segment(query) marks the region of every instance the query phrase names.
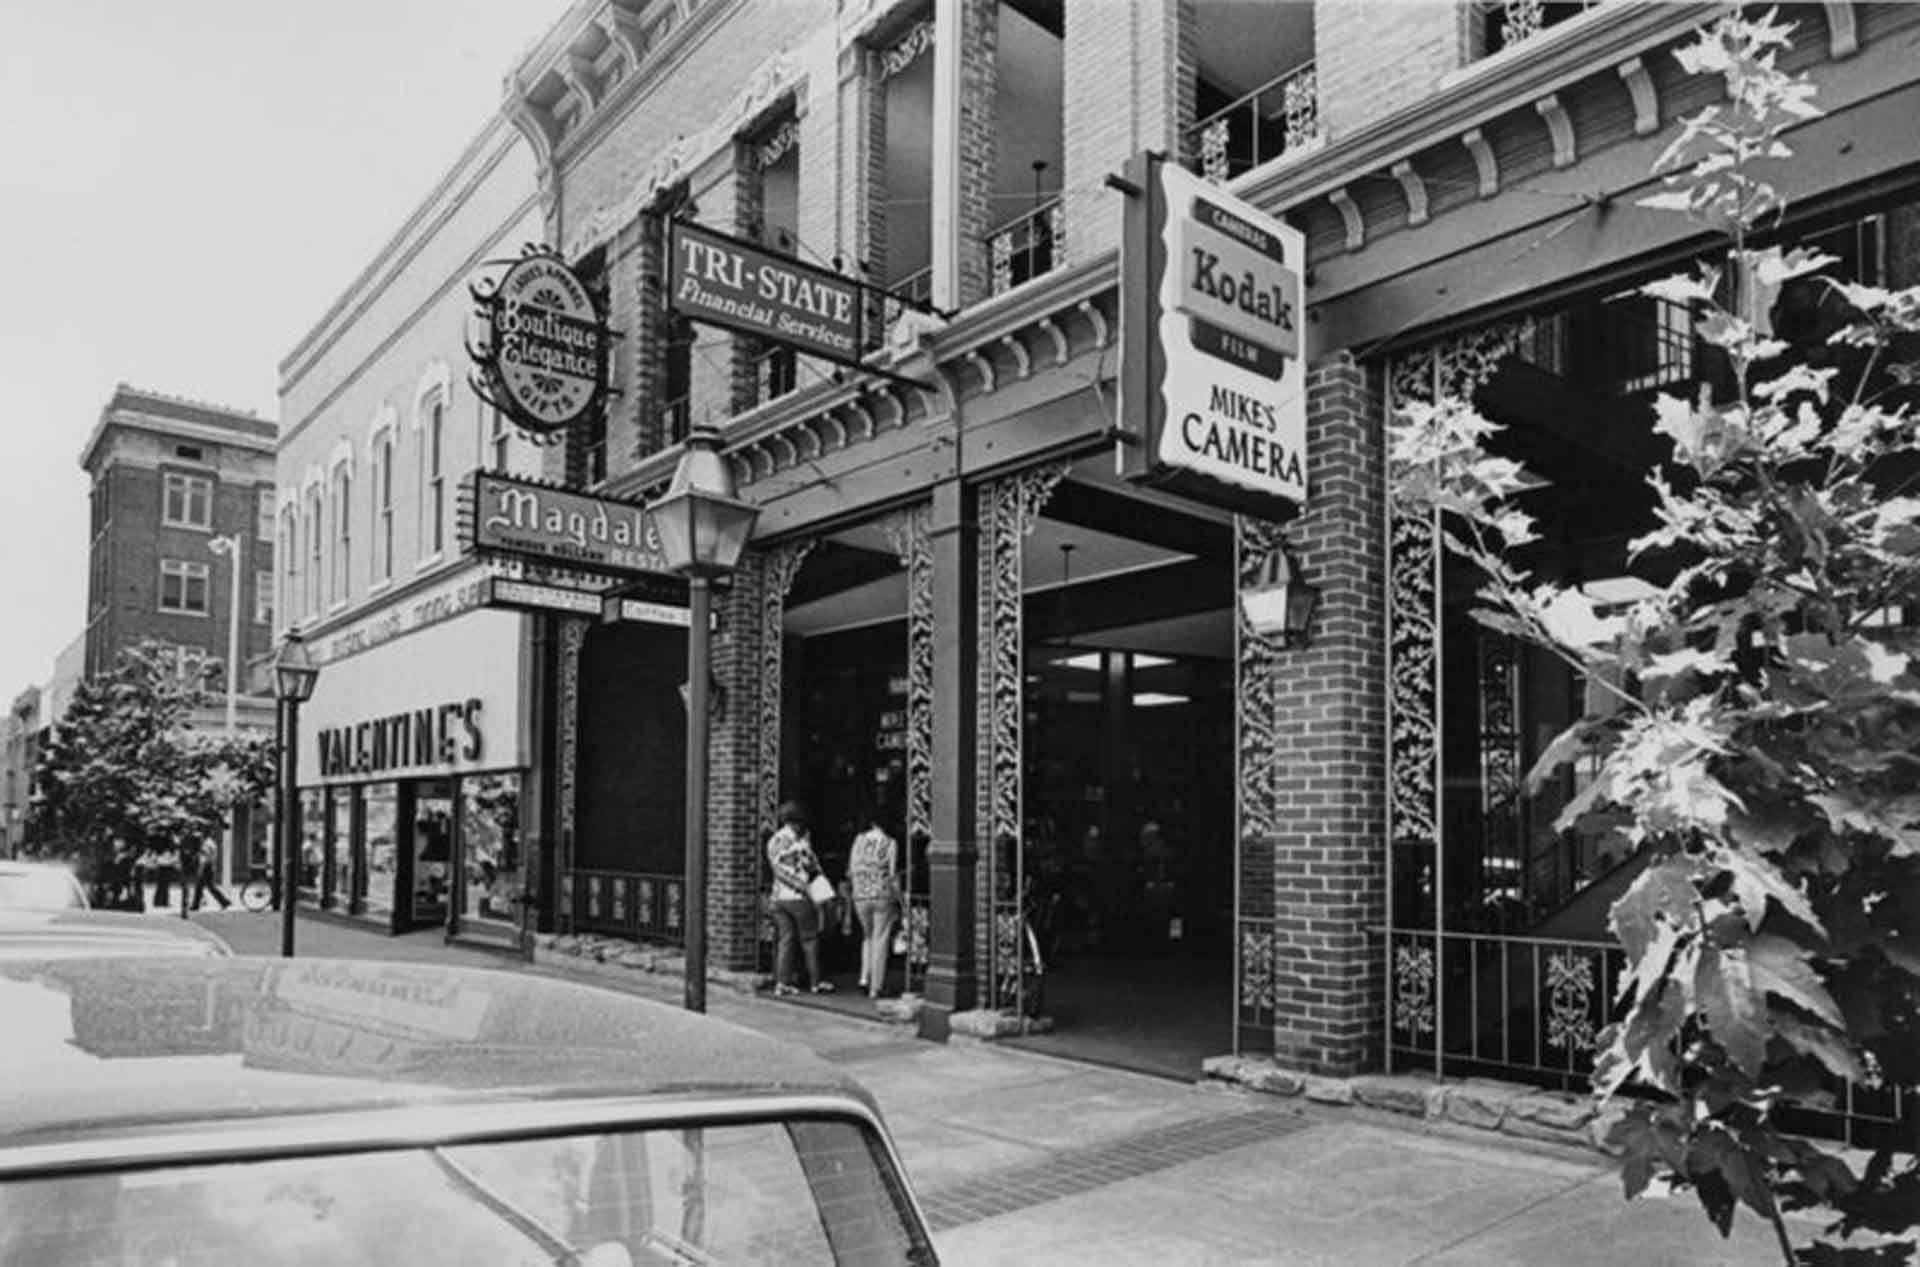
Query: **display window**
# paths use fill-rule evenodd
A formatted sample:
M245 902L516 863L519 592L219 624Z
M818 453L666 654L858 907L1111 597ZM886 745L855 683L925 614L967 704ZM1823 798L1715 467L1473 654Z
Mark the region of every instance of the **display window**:
M325 872L328 822L327 807L327 790L322 788L303 789L300 795L300 845L298 853L297 884L304 901L317 902Z
M451 870L454 805L453 780L437 779L416 783L411 820L411 850L412 874L410 916L414 924L444 923L447 913Z
M367 915L385 919L392 915L397 878L397 845L399 822L399 796L397 783L387 782L366 785L363 789L363 840L362 909Z
M522 778L518 771L469 777L460 780L460 843L463 851L457 910L462 926L517 928L520 903L527 891L526 861L521 847L520 828Z

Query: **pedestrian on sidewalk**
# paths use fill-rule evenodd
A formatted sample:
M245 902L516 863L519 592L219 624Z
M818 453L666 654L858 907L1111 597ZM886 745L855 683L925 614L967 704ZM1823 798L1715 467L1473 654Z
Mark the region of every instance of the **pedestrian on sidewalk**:
M195 881L190 908L196 912L201 909L204 898L210 893L218 903L223 912L231 907L231 898L219 887L215 864L216 850L209 845L202 845L192 852L193 872ZM190 856L183 850L183 858Z
M900 902L897 842L881 827L877 806L870 806L862 816L866 829L853 840L850 853L848 879L863 938L859 986L867 990L870 998L878 998L884 988L893 933L899 918Z
M811 988L814 993L831 993L835 987L820 974L820 919L813 894L817 881L831 894L808 834L806 811L797 801L787 800L779 810L780 827L768 838L767 855L773 871L771 902L777 937L774 993L781 996L799 993L794 981L794 953L797 942L804 957Z

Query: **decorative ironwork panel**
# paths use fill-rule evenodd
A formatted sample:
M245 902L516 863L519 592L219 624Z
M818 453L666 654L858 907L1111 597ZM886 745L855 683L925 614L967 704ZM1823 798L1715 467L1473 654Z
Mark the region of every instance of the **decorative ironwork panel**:
M573 918L573 848L576 814L580 656L589 625L583 618L563 617L558 623L558 704L556 726L558 736L557 773L557 800L559 840L558 870L560 877L557 914L563 931L570 931Z
M1255 632L1242 607L1236 603L1238 774L1240 837L1243 842L1272 835L1278 827L1276 671L1281 642ZM1263 584L1271 558L1284 548L1284 532L1278 524L1242 516L1235 516L1236 569L1241 588Z
M1407 1034L1412 1041L1436 1032L1435 959L1433 946L1426 944L1402 944L1394 948L1392 965L1394 1009L1393 1028Z
M907 624L908 645L906 755L908 864L911 868L911 843L917 835L929 839L932 831L933 645L933 555L929 534L930 508L922 504L896 514L886 522L887 538L907 571L908 593Z
M1016 908L1023 902L1023 765L1024 545L1049 497L1068 471L1066 462L1021 471L981 487L978 510L981 536L978 568L980 654L977 681L977 729L980 747L977 829L985 838L981 850L987 877L979 892L983 918L1001 898L1000 858L1003 842L1012 844L1011 871L1005 882ZM988 979L997 981L1005 958L1000 954L999 937L987 937L990 956ZM1024 1003L1023 957L1014 956L1016 1006Z
M1596 1019L1593 1005L1596 992L1595 954L1573 950L1550 952L1546 966L1546 1041L1549 1046L1566 1051L1571 1056L1591 1051L1604 1017Z
M1317 66L1310 64L1284 82L1282 100L1285 152L1291 152L1321 139L1321 123L1318 105Z
M1203 177L1217 183L1224 183L1231 175L1228 154L1230 118L1223 114L1204 126L1200 134L1200 169Z
M761 620L761 667L757 705L759 794L756 832L763 834L770 832L778 812L780 779L784 612L787 594L813 543L811 539L776 547L762 555Z
M1271 1022L1277 1005L1276 950L1274 930L1269 921L1243 921L1240 926L1238 989L1238 1007L1243 1019L1250 1019L1256 1023Z
M1509 636L1481 628L1478 635L1479 734L1482 803L1482 898L1490 913L1499 905L1521 902L1524 876L1521 842L1521 739L1519 715L1519 663L1517 642Z

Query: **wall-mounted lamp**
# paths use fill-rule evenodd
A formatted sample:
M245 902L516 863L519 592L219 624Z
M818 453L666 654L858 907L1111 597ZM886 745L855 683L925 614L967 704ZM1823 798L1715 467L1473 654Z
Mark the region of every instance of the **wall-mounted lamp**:
M1305 646L1314 611L1320 598L1320 589L1300 575L1286 546L1282 543L1268 555L1260 583L1240 590L1240 601L1247 620L1254 632L1262 636L1278 636L1287 647Z

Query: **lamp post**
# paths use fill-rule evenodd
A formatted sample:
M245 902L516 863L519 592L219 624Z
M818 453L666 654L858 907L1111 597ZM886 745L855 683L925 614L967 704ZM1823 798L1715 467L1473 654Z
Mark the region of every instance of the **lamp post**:
M1241 590L1240 601L1249 624L1258 635L1280 637L1285 647L1303 647L1307 644L1312 618L1320 597L1320 589L1302 576L1285 545L1281 544L1274 549L1266 560L1260 582Z
M245 538L242 532L215 537L207 543L213 553L227 557L230 563L230 591L224 726L225 739L231 744L236 734L241 582ZM229 808L227 841L222 853L220 872L223 889L234 884L234 858L239 849L237 810Z
M737 498L732 472L720 451L718 434L705 426L691 430L668 490L650 509L668 566L688 579L690 595L688 650L684 930L685 934L685 1008L696 1013L706 1011L706 967L707 813L711 583L734 572L758 514L757 507Z
M274 688L281 712L282 766L277 812L278 834L278 868L280 875L281 957L294 956L294 924L298 881L295 858L298 802L298 707L312 696L319 670L311 658L297 627L288 628L274 663Z

